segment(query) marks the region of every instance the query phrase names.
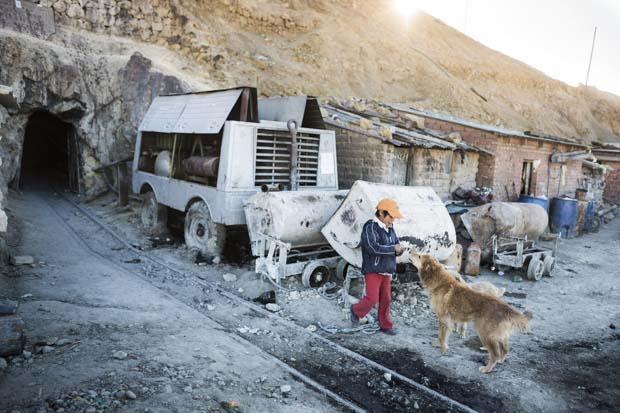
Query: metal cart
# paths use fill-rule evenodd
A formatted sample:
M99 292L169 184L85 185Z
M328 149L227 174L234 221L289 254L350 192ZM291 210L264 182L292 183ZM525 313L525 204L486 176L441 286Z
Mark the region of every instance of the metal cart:
M493 236L492 240L493 244L493 262L496 268L501 271L507 271L513 268L522 269L526 269L527 278L533 281L537 281L541 279L543 275L552 276L555 266L557 247L559 234L554 235L553 248L548 248L537 245L533 240L528 240L527 237L505 237Z

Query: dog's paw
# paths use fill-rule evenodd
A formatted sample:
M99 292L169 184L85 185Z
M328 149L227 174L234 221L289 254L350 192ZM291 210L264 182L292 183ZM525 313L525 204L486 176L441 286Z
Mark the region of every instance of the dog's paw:
M443 355L447 354L449 349L448 346L444 346L446 347L442 347L442 355Z
M436 339L432 342L432 346L435 347L441 347L441 345L438 339Z
M479 369L479 371L486 374L490 372L493 368L489 368L486 366L480 366Z

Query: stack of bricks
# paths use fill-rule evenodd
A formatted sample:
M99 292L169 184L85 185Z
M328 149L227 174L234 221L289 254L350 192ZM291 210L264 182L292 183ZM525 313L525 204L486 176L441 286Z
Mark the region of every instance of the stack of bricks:
M603 196L605 200L618 204L620 204L620 170L615 170L607 172L605 179L605 187Z

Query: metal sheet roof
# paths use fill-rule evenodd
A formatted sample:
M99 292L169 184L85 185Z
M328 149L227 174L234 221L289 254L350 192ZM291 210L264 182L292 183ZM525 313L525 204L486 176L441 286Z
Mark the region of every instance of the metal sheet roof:
M239 88L208 93L161 96L156 97L149 108L140 126L140 131L176 133L196 133L213 134L219 132L236 104L243 90Z
M390 104L384 106L403 112L458 124L481 130L512 136L530 139L546 141L586 148L586 145L565 139L547 136L541 136L528 131L519 131L476 122L462 119L450 115L428 111L421 110L413 108L405 104Z

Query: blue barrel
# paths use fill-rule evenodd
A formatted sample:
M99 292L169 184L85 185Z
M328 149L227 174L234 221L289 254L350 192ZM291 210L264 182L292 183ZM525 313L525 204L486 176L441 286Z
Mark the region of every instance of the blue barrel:
M572 238L575 236L574 232L576 225L578 210L578 200L567 198L553 198L551 201L549 219L549 225L552 233L561 233L563 238Z
M540 205L546 212L548 209L548 200L545 198L538 197L526 195L520 195L518 199L518 202L525 203L532 203Z

